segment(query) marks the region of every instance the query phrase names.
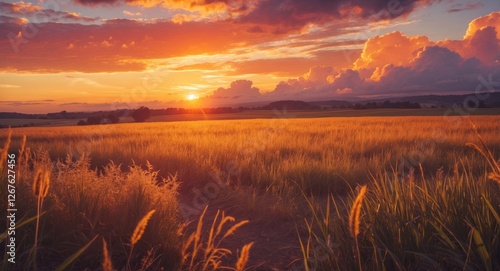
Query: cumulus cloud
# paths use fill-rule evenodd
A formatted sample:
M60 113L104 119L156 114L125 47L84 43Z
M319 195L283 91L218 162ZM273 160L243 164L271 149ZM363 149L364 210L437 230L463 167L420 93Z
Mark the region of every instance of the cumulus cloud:
M476 31L473 36L470 40L470 47L472 51L472 54L486 64L492 64L500 59L500 41L497 37L500 27L497 29L491 26L487 26L489 27L484 27Z
M476 31L484 27L486 27L491 26L496 28L500 27L500 11L496 11L498 12L493 12L485 16L480 17L475 19L469 23L468 28L464 37L464 40L472 37ZM497 28L497 39L500 39L500 33Z
M229 88L219 88L213 92L210 98L217 99L239 99L243 98L248 99L257 98L261 96L261 94L258 88L252 86L253 82L249 80L237 80L232 82Z
M470 22L468 31L463 40L447 40L434 43L424 36L407 36L399 32L394 32L384 35L374 37L366 41L362 52L351 68L336 69L328 66L314 67L307 73L301 77L280 82L270 95L278 97L302 97L309 100L328 94L330 98L345 96L392 94L415 94L420 93L424 94L454 92L458 91L473 92L479 83L478 78L479 74L485 76L490 74L496 76L500 73L500 43L498 37L500 25L500 12L495 12Z
M413 58L415 57L416 53L424 47L432 44L426 36L406 36L400 32L396 31L391 33L369 39L365 44L360 57L355 61L354 66L356 69L369 68L379 68L389 64L392 64L400 66L408 65Z
M479 58L484 65L494 65L500 58L500 12L494 12L476 19L469 23L469 25L463 40L450 40L440 41L436 44L440 46L445 47L460 54L465 59L473 57Z

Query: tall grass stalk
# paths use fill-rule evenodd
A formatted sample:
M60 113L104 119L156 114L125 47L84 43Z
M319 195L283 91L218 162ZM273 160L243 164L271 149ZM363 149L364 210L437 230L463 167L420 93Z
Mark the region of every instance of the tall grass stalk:
M208 230L208 234L207 235L203 229L203 220L209 207L207 205L198 220L196 230L190 234L184 244L183 253L183 265L185 270L207 271L212 270L226 269L229 267L223 266L222 260L233 252L230 250L221 246L222 242L228 237L234 234L235 231L250 221L244 220L236 223L235 218L231 216L227 216L218 210L214 217L211 226ZM249 255L251 244L247 244L242 252L239 263L240 263L240 268L244 268ZM230 222L235 223L228 228L224 226ZM224 227L228 229L223 231Z
M455 168L453 172L446 174L438 173L434 176L402 176L396 173L383 172L373 178L367 186L371 193L364 193L363 205L365 212L363 220L366 231L357 232L351 210L351 216L342 215L342 210L359 206L354 195L346 202L341 198L331 196L331 203L339 208L328 209L333 213L327 216L324 211L310 208L314 215L320 217L312 223L306 223L309 233L308 244L301 242L304 258L318 269L328 269L360 270L360 259L364 269L379 270L495 270L500 268L500 209L499 186L489 181L486 175L478 176L468 168L468 162L465 158ZM320 230L328 223L329 227L328 236ZM352 256L352 248L356 248L356 258ZM314 252L319 250L324 251L323 256Z
M113 266L110 254L107 247L107 243L105 239L103 238L102 238L103 256L102 267L102 271L113 271Z
M43 206L43 200L47 197L50 185L50 171L46 169L38 169L35 175L33 186L33 192L37 200L37 211L36 218L37 216L36 223L35 231L34 244L31 252L34 265L35 270L36 268L36 258L38 242L38 238L40 225L40 219Z
M250 250L254 243L252 242L243 246L239 257L236 263L236 266L235 271L244 271L245 269L245 267L249 259L250 255Z
M126 266L127 266L127 270L131 270L130 266L130 262L132 255L134 247L137 243L142 237L144 233L148 223L152 216L155 212L157 210L151 210L141 219L135 228L133 234L131 235L130 242L130 250Z
M349 217L349 229L352 237L354 238L355 242L356 251L359 265L359 270L362 270L361 257L357 236L359 235L360 229L359 230L360 224L360 217L362 205L363 200L367 189L365 184L365 186L362 186L351 208L350 214Z

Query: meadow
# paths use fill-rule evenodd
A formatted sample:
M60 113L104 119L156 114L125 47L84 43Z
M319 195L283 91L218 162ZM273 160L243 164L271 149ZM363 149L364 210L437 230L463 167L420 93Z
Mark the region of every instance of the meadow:
M496 159L500 150L500 116L446 117L438 116L301 118L288 118L291 112L275 112L274 118L242 120L221 120L131 123L75 127L38 127L13 129L9 142L8 129L2 129L0 137L5 149L2 158L2 187L7 186L6 154L16 153L16 193L18 206L17 255L24 265L15 265L15 269L53 270L59 267L74 270L85 268L111 270L109 266L128 270L218 270L224 267L230 270L362 270L459 270L495 270L500 268L500 171ZM7 191L2 189L2 209L6 209ZM2 268L9 271L12 266L4 258ZM7 245L6 233L0 235L0 240ZM465 143L476 143L476 148Z

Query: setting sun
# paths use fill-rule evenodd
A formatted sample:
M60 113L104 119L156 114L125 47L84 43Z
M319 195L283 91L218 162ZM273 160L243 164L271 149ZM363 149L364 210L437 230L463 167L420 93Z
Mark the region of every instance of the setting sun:
M187 97L187 101L188 100L190 101L195 100L199 98L197 95L193 94L189 94Z

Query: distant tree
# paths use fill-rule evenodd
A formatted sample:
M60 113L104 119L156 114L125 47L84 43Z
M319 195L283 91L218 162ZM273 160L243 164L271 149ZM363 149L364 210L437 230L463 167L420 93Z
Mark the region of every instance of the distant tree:
M142 106L141 107L137 109L132 112L131 117L137 122L143 122L150 117L150 109L146 107Z
M116 114L112 113L109 113L106 118L112 123L115 124L113 123L117 123L119 122L119 118Z
M91 116L87 118L87 124L90 125L100 124L103 119L104 119L103 116Z
M356 109L365 109L366 107L359 103L357 103L353 105L353 108Z
M77 122L77 125L80 126L87 125L87 122L83 120L81 120Z

